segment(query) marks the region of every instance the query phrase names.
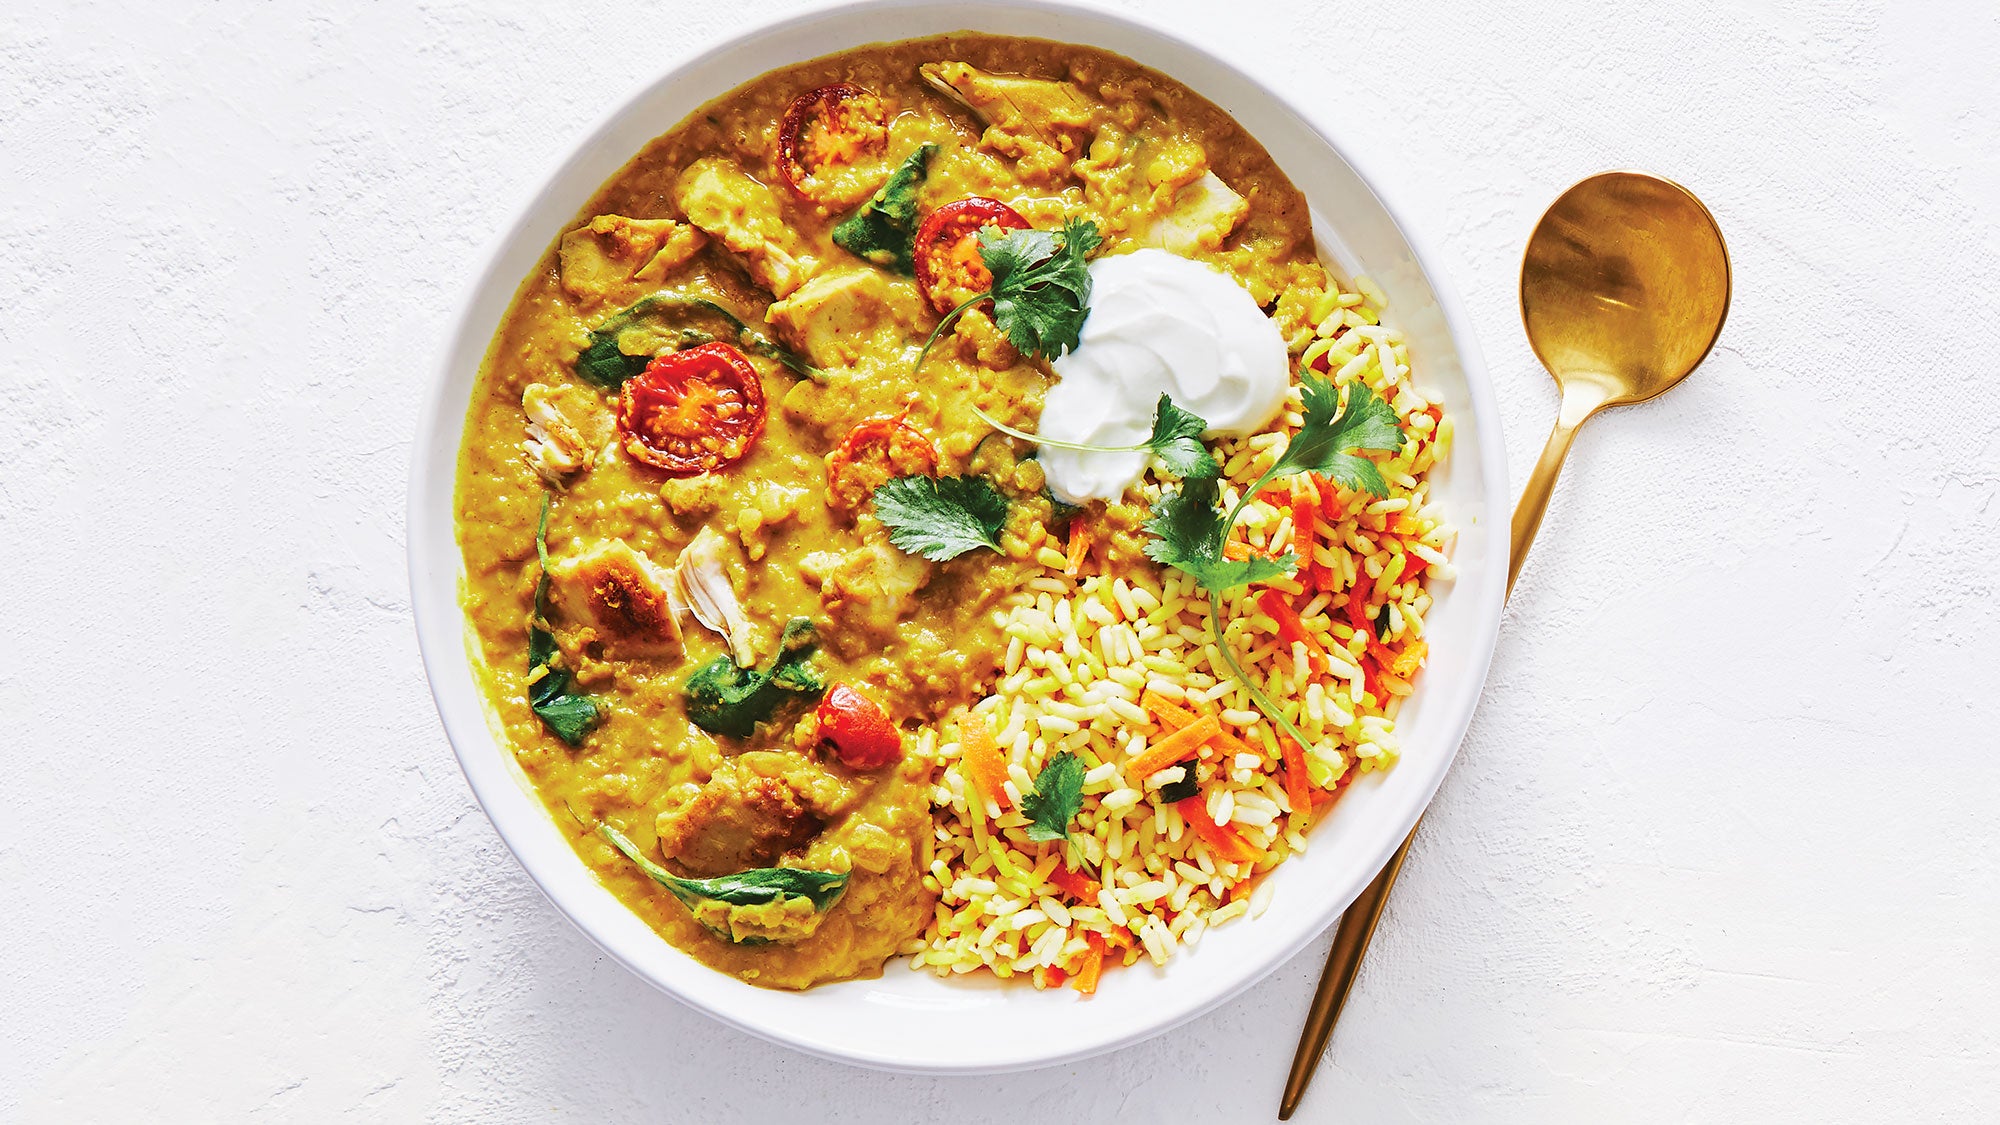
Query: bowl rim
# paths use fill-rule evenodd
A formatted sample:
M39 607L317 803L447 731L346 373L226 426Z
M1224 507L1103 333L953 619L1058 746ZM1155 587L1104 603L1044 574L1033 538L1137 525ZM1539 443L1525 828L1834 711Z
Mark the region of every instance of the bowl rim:
M1459 559L1462 588L1466 570L1497 577L1508 569L1508 497L1504 437L1494 390L1462 299L1438 263L1438 255L1380 191L1367 166L1285 94L1198 43L1139 14L1056 0L849 0L804 8L757 22L652 75L618 98L543 174L481 250L434 354L413 443L405 528L412 611L428 686L452 750L481 810L540 893L589 941L636 976L712 1018L761 1039L830 1060L881 1070L928 1074L1000 1073L1057 1065L1110 1052L1169 1031L1233 999L1304 949L1334 923L1421 819L1458 752L1479 701L1497 642L1505 598L1504 581L1484 581L1484 597L1475 600L1470 673L1441 718L1443 751L1425 778L1402 831L1383 837L1351 886L1328 898L1320 920L1302 937L1264 955L1262 963L1207 997L1098 1041L1060 1051L993 1056L974 1062L916 1060L878 1053L838 1038L808 1038L781 1024L749 1017L667 978L620 942L598 931L529 859L525 827L495 812L500 787L526 784L484 710L448 706L439 679L451 662L470 661L457 582L441 606L424 591L438 561L421 512L438 485L425 449L448 412L459 416L451 431L462 440L466 404L451 394L453 356L469 332L484 356L495 326L474 323L480 295L497 283L517 293L520 279L499 276L507 251L533 230L566 169L582 161L635 108L713 54L742 50L768 34L828 18L861 20L915 9L950 10L969 34L996 14L1027 13L1079 22L1078 35L1062 41L1087 46L1092 23L1186 52L1251 88L1344 162L1400 234L1436 302L1457 355L1479 430L1479 472L1487 496L1473 516L1488 521L1484 556ZM499 765L483 761L481 738L502 751ZM455 495L457 441L443 487ZM452 573L462 573L455 532L449 536ZM536 798L536 814L549 816ZM726 976L700 965L699 972Z

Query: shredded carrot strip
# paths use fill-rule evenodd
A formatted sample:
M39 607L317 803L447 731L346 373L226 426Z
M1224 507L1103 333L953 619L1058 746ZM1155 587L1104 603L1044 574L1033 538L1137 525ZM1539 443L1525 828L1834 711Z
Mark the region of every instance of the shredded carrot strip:
M1348 590L1346 608L1350 623L1358 631L1365 630L1371 638L1375 634L1368 617L1367 604L1372 596L1372 581L1363 570L1358 573L1354 585Z
M1284 768L1283 787L1296 819L1301 827L1309 825L1312 814L1312 798L1311 785L1303 750L1297 742L1289 738L1281 739Z
M1224 543L1224 554L1226 558L1233 560L1240 561L1251 558L1272 558L1270 553L1251 546L1246 542L1236 539L1230 539Z
M1386 664L1387 670L1401 678L1408 680L1422 667L1427 653L1427 643L1421 640L1412 640Z
M1006 764L984 720L968 715L960 722L961 760L964 774L979 793L1003 809L1012 804L1003 786L1008 776Z
M1331 668L1330 660L1323 648L1306 630L1297 612L1289 603L1283 592L1276 589L1266 589L1257 598L1258 605L1277 623L1279 635L1286 644L1301 643L1314 658L1318 670L1327 671Z
M1068 975L1062 968L1055 966L1048 966L1043 971L1043 978L1042 988L1053 988L1060 987L1068 979Z
M1318 489L1320 511L1319 516L1331 529L1339 523L1344 507L1339 498L1339 488L1331 479L1316 473L1313 478ZM1318 553L1315 549L1308 558L1312 588L1322 591L1335 592L1333 568L1318 561ZM1330 529L1328 537L1331 543L1333 534Z
M1059 865L1048 875L1048 881L1072 900L1089 905L1094 905L1101 886L1098 881L1081 872L1075 871L1063 865Z
M1105 955L1105 941L1096 931L1086 931L1085 940L1090 947L1072 981L1072 988L1084 995L1092 995L1096 991Z
M1154 691L1147 690L1142 697L1141 704L1153 717L1159 725L1171 731L1177 731L1193 723L1198 717L1195 712L1184 708L1174 701Z
M1126 764L1124 772L1129 780L1137 782L1159 771L1196 755L1201 745L1221 733L1220 722L1213 716L1203 716L1149 747Z
M1291 489L1290 501L1293 520L1293 553L1306 563L1301 576L1308 591L1317 589L1310 561L1315 554L1318 496L1308 474L1294 478Z
M1072 519L1070 526L1066 566L1063 573L1072 578L1080 576L1083 562L1087 556L1092 543L1091 537L1083 517L1079 515Z
M1204 799L1197 796L1184 799L1176 804L1183 818L1199 835L1218 859L1230 862L1251 862L1257 858L1258 852L1232 826L1215 824L1207 811Z
M1178 731L1196 722L1200 715L1155 692L1147 691L1142 697L1141 703L1154 717L1160 726L1171 731ZM1224 729L1220 730L1208 740L1224 753L1231 754L1246 753L1260 756L1263 752Z

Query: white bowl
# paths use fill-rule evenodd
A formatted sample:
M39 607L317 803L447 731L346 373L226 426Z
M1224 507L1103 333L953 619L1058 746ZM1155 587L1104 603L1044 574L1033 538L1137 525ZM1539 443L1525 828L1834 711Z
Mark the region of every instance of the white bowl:
M1241 991L1298 952L1337 918L1410 830L1438 787L1473 713L1496 639L1507 570L1508 497L1497 408L1463 310L1431 262L1336 144L1279 95L1190 42L1126 17L1033 0L938 2L876 0L792 17L718 45L639 90L585 136L575 152L521 210L487 257L454 324L415 445L408 530L413 603L425 663L440 715L469 782L496 829L551 901L603 950L647 982L735 1027L826 1058L891 1070L933 1073L1001 1072L1073 1060L1140 1041L1199 1015ZM964 30L1043 38L1106 48L1164 72L1215 102L1257 137L1322 216L1321 249L1334 261L1369 274L1390 297L1389 319L1407 335L1418 382L1442 395L1457 424L1451 464L1433 474L1434 497L1459 528L1456 582L1440 585L1427 624L1431 660L1400 722L1404 755L1394 770L1359 781L1311 835L1311 847L1271 875L1274 896L1265 915L1221 926L1160 970L1147 963L1107 974L1096 996L967 978L946 981L891 961L881 979L844 982L797 994L758 989L707 968L667 944L596 881L530 789L490 723L472 674L470 634L458 600L463 567L453 532L452 492L460 437L480 361L518 283L599 186L645 144L705 102L771 69L865 44Z

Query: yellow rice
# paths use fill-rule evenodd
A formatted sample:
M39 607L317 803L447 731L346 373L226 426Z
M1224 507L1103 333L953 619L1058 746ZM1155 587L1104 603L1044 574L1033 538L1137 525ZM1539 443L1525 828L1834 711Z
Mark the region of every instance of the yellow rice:
M1271 886L1256 879L1309 843L1283 786L1278 734L1223 662L1209 633L1207 594L1177 570L1068 578L1059 542L1035 545L1048 572L1014 597L1006 619L1009 646L997 684L961 721L987 723L1008 763L1008 809L981 799L962 773L956 721L924 734L917 749L938 761L934 800L935 855L925 881L938 895L935 920L905 948L914 966L946 975L985 970L1050 986L1078 972L1101 942L1106 963L1164 962L1218 924L1263 911ZM1335 528L1316 520L1318 559L1342 592L1364 574L1373 584L1366 617L1375 622L1388 606L1387 641L1406 645L1423 637L1429 576L1449 580L1451 531L1428 507L1427 472L1449 454L1452 423L1409 379L1409 357L1400 333L1380 325L1381 292L1362 277L1349 289L1328 292L1311 312L1319 331L1297 361L1301 368L1321 360L1337 384L1363 381L1396 408L1407 438L1402 452L1378 462L1391 489L1387 498L1355 497ZM1302 597L1301 572L1225 596L1226 633L1242 664L1308 739L1306 770L1316 791L1333 792L1353 775L1392 767L1398 754L1395 721L1403 696L1367 692L1360 662L1370 639L1336 614L1344 598L1320 591L1298 613L1332 667L1317 671L1302 644L1286 644L1256 598L1267 587ZM1229 825L1257 854L1251 862L1221 862L1158 790L1182 776L1178 765L1145 777L1126 776L1123 766L1164 733L1140 703L1148 690L1219 717L1225 730L1261 753L1204 756L1201 792L1211 821ZM1069 845L1029 843L1020 806L1047 758L1064 750L1076 752L1088 773ZM1269 467L1301 420L1297 385L1287 410L1268 432L1221 444L1226 506ZM1247 505L1237 528L1251 546L1278 555L1295 545L1291 509L1257 500ZM1094 902L1071 902L1049 878L1072 856L1103 884ZM1423 560L1428 572L1410 580L1408 555ZM1162 489L1150 482L1141 488L1150 502ZM1414 534L1384 535L1391 525Z

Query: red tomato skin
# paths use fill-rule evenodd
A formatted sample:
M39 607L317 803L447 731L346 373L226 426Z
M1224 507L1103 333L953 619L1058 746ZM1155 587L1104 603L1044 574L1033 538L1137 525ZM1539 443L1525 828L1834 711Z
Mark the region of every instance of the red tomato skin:
M820 703L816 712L821 736L833 745L841 762L853 770L874 770L890 764L902 757L901 733L881 707L852 686L842 683L832 686Z
M851 430L838 448L826 457L829 505L852 510L860 505L873 489L859 490L846 477L867 452L880 445L892 475L936 475L939 457L935 444L919 430L905 422L902 415L881 415L863 421Z
M766 402L761 379L742 353L728 343L712 342L656 357L642 373L628 380L621 392L618 421L626 452L636 460L673 477L695 476L725 468L746 456L765 428ZM718 408L693 431L662 433L661 419L677 412L698 388L712 405L726 402L726 415ZM672 420L685 423L696 420L681 417Z
M973 291L991 286L991 277L963 279L952 277L952 252L962 239L988 226L1010 229L1027 229L1031 224L1007 204L985 197L969 196L937 207L925 217L913 242L915 275L920 291L940 316L948 314L955 305L945 294L953 283L978 282Z
M778 136L778 158L776 163L780 176L795 195L809 203L829 202L817 197L806 184L813 171L808 167L803 147L805 130L815 113L836 110L844 103L872 97L869 91L857 85L842 82L820 87L801 94L790 103L781 120Z

